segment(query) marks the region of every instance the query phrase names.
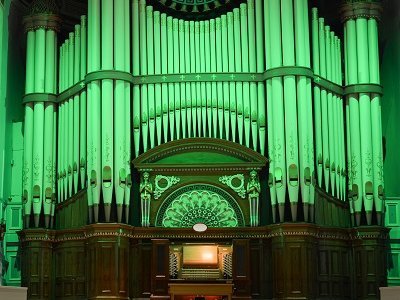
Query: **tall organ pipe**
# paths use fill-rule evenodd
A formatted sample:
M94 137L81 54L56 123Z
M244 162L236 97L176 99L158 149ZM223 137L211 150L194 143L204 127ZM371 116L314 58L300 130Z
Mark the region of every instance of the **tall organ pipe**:
M24 205L25 227L29 227L29 222L32 209L32 183L33 169L32 170L33 161L33 104L28 102L25 106L25 116L24 139L24 163L23 190ZM27 34L27 45L26 68L26 79L25 92L26 94L33 93L35 89L35 66L34 62L35 58L35 31L31 28Z
M245 36L242 36L245 34L241 32L241 24L240 9L238 8L233 9L234 22L233 26L234 30L234 56L235 66L234 68L235 72L243 72L242 55L242 48L241 39ZM238 138L238 142L243 145L243 127L244 123L243 116L244 101L243 96L243 82L236 82L236 116L235 116L237 124ZM233 126L231 130L236 131L236 126ZM248 94L247 97L248 100Z
M191 84L190 82L186 82L185 86L186 92L186 121L187 133L186 137L192 137L192 102L192 97ZM191 45L190 44L190 30L189 21L184 21L184 44L185 52L184 50L185 56L185 71L186 73L190 73L190 64L191 59L190 54L191 56L190 49Z
M322 127L321 104L321 92L319 86L315 85L314 88L314 108L315 122L316 144L316 152L317 156L316 160L317 166L317 181L319 186L322 186L323 160L323 156ZM320 59L319 34L319 30L318 13L317 8L312 8L312 29L313 63L313 68L314 74L320 76Z
M221 34L222 56L222 72L226 72L230 71L229 68L229 63L230 59L228 53L228 47L232 47L228 43L228 26L227 15L221 15ZM224 114L225 136L225 140L231 140L230 120L230 100L232 92L230 88L231 83L224 81L223 84L223 100ZM233 137L233 131L232 134Z
M196 70L196 52L195 39L196 41L195 34L195 24L194 20L189 22L190 42L190 72L195 74ZM197 103L197 85L195 82L191 82L191 96L192 128L192 136L195 137L197 136L197 111L196 107Z
M228 58L228 72L235 72L235 52L240 50L235 48L234 25L234 19L233 12L227 12L227 24ZM229 82L229 92L230 122L230 130L232 133L231 141L236 142L236 136L237 114L236 116L237 111L236 102L241 101L242 97L237 97L236 82Z
M248 9L248 5L243 2L240 6L240 22L241 28L240 32L242 53L241 61L242 59L242 72L249 73L249 48ZM251 101L250 92L250 83L246 80L243 84L243 99L242 116L244 124L244 143L243 138L241 143L250 149L250 137L251 119L250 112L251 110L250 105ZM243 131L239 129L239 134L242 132L243 135Z
M285 123L285 132L286 154L287 182L289 198L291 205L292 220L297 221L297 207L299 190L298 171L299 162L298 159L298 137L297 118L296 83L296 79L294 75L289 75L283 77L284 89ZM293 14L293 8L292 1L281 1L282 19L282 40L283 62L283 66L295 66Z
M67 154L68 162L68 173L67 171L68 177L68 197L71 197L73 194L73 190L74 180L73 176L74 154L74 126L75 128L74 119L74 98L72 95L68 100L68 120L67 118L68 126L67 144L68 150ZM74 65L75 34L72 31L69 35L68 58L68 82L67 87L71 87L73 85Z
M102 180L101 175L101 127L100 123L101 109L101 100L100 81L96 80L91 82L92 94L92 110L91 110L93 117L91 120L92 129L91 133L93 137L92 140L92 158L91 183L93 195L94 216L94 220L97 224L98 220L99 205L101 192L101 184ZM91 42L93 46L92 51L89 52L92 57L92 71L97 71L101 69L100 59L101 61L100 52L100 0L90 0L93 2L92 19L91 25L94 27L92 32L93 36Z
M328 192L330 184L329 161L329 131L328 108L328 102L327 93L326 89L321 89L321 112L322 134L322 166L323 170L324 178L325 191ZM325 31L324 19L319 17L319 39L320 61L320 74L322 78L327 78L326 50Z
M83 89L80 96L80 143L79 141L80 147L79 153L80 155L80 175L81 187L83 188L85 187L86 169L86 158L87 148L86 121L86 116L87 112L86 107L86 100L87 94L86 89ZM81 56L80 65L80 80L84 80L84 78L87 72L87 26L86 24L87 20L86 16L81 16L81 45L80 52L81 50L80 58Z
M33 144L33 183L32 181L33 187L32 193L33 199L33 207L35 227L39 226L40 215L43 203L43 173L44 163L43 159L44 143L44 138L43 134L44 130L44 102L34 102L33 121L33 132L38 133L35 137L35 140ZM34 70L35 78L35 92L42 93L45 91L45 61L46 31L43 27L36 30L35 39L35 72Z
M361 175L361 159L360 128L359 105L357 94L348 94L349 110L350 131L351 147L351 174L349 174L350 179L352 182L351 192L352 196L356 225L360 225L361 219L362 198L363 190ZM348 20L345 25L346 31L346 44L347 60L346 60L348 80L347 84L358 84L357 65L357 50L355 40L356 42L356 27L355 20Z
M168 97L169 123L169 131L170 141L174 140L175 134L175 107L174 109L175 94L174 83L168 83ZM168 74L173 74L174 70L174 52L173 29L173 20L171 16L167 16L167 35L168 57Z
M146 0L139 0L139 18L140 22L139 26L140 30L140 43L139 41L140 48L140 65L141 69L140 71L140 75L145 76L147 75L147 59L146 26ZM148 107L148 88L147 84L142 84L141 87L141 129L143 148L143 152L146 152L148 149L149 122L148 121L149 116Z
M186 55L185 50L185 27L183 19L178 21L179 43L179 73L183 74L186 73L186 69L185 58ZM181 108L180 111L181 117L180 115L182 128L182 138L186 138L187 132L186 109L186 84L184 83L180 83L180 104ZM185 77L181 77L182 81Z
M200 104L199 108L201 111L201 125L203 125L199 127L199 136L206 137L207 127L207 114L206 83L201 79L200 88ZM198 59L200 63L200 70L201 74L206 72L205 51L205 28L204 30L205 21L199 21L199 47L200 45L199 55Z
M377 224L382 225L382 214L384 209L383 204L383 172L382 146L381 109L380 98L379 94L371 93L371 114L372 134L373 168L374 184L373 191L375 208L377 212ZM369 64L369 72L370 76L369 81L374 84L380 84L379 67L378 37L377 22L375 18L371 18L368 20Z
M52 216L51 210L53 199L53 182L55 179L53 176L53 161L54 149L53 151L54 144L53 140L54 136L53 129L54 131L54 104L52 103L45 104L44 117L44 166L43 173L44 171L43 194L43 206L45 218L45 225L47 228L51 226L50 220ZM55 94L55 83L54 78L56 62L55 60L56 36L55 32L52 30L46 30L46 42L45 75L45 86L44 91L51 94Z
M271 199L273 220L276 221L277 190L276 187L274 174L275 164L275 140L274 138L275 132L273 124L274 124L273 117L274 119L273 108L274 103L272 100L272 95L271 91L272 87L272 79L267 79L266 84L267 119L268 123L267 129L268 133L268 156L270 160L269 167L268 183L269 185ZM271 38L269 17L270 9L270 1L264 2L264 11L263 13L265 21L264 23L265 27L265 51L264 50L264 45L261 43L264 39L260 39L260 36L257 37L257 51L258 59L257 72L264 69L261 63L262 59L258 54L262 52L265 53L265 64L267 70L271 68ZM262 18L261 13L262 1L260 0L256 2L256 11L257 27L262 24ZM260 144L262 145L261 138L262 140L262 133L261 129L264 122L264 129L267 122L261 118L263 117L259 115L260 129ZM258 92L259 94L259 108L264 101L266 97L262 98L262 93L259 86ZM281 207L281 211L278 216L280 221L284 221L283 209Z
M161 75L161 35L160 16L160 12L155 10L153 14L154 42L154 74ZM163 142L161 141L162 133L162 100L161 87L161 83L156 83L154 88L155 90L155 121L156 131L157 138L156 136L157 145L159 145Z
M73 102L73 164L72 168L73 176L73 191L75 195L78 192L79 180L79 145L80 115L80 94L75 94ZM78 84L80 77L80 47L81 41L80 30L80 25L75 25L75 42L73 51L74 55L73 66L73 84Z
M113 130L114 122L114 81L111 79L104 79L100 82L102 87L101 94L101 116L103 124L101 134L102 177L102 188L106 222L109 222L111 213L111 205L114 183L114 134ZM114 67L114 18L116 23L116 28L122 19L117 13L118 4L115 0L115 10L113 6L114 1L102 0L101 19L101 68L104 70L112 70ZM121 82L117 81L115 88L116 97L115 106L120 102L120 88ZM122 117L118 114L117 107L115 107L116 121ZM115 143L115 145L120 145L121 141L115 135L115 141L120 143ZM113 12L118 18L113 17ZM115 35L115 41L119 37ZM121 54L117 53L116 57ZM118 156L117 150L115 155Z
M247 5L248 13L247 11L248 21L248 27L249 51L248 55L249 59L249 72L257 72L257 53L256 44L255 9L255 5L254 0L248 0ZM255 82L250 82L250 96L249 111L251 127L251 133L252 147L254 151L258 151L258 118L257 97L258 99L257 86L258 84ZM260 29L257 31L261 31L261 27ZM263 57L263 53L261 56Z
M175 136L177 140L181 138L180 134L181 124L181 94L180 85L178 82L174 82L174 99L171 101L174 101L175 128L175 132L174 136ZM179 44L179 26L178 19L174 18L172 27L173 33L173 73L178 74L180 69L179 68L180 61Z
M125 222L128 223L129 219L129 209L131 189L132 185L131 172L131 108L131 86L129 82L124 81L125 98L124 99L124 111L125 115L124 122L125 129L124 130L125 138L124 136L125 141L124 146L125 146L123 158L124 163L126 172L125 187L124 206L125 204ZM131 73L131 62L130 55L131 57L130 36L130 0L124 0L124 44L124 72Z
M212 137L216 138L218 137L217 132L219 118L218 117L218 101L219 99L217 91L217 82L211 82L211 93L212 115ZM210 48L209 46L210 54L210 73L216 73L217 71L216 44L216 20L211 18L210 23Z
M140 28L139 24L141 24L139 21L139 0L133 0L132 5L132 48L132 52L133 68L132 70L133 76L140 76L140 64L141 60L140 51L140 39L139 32ZM136 158L139 154L140 146L140 142L141 112L141 104L140 85L137 84L133 86L133 127L134 149L134 153ZM164 13L161 18L161 25L163 25L163 16L165 17ZM164 45L163 49L166 47Z
M283 92L282 77L272 77L272 97L266 101L273 101L272 109L273 119L273 127L274 133L273 140L274 154L273 158L275 162L273 173L274 178L281 221L283 220L285 199L286 195L286 181L285 148L285 138ZM280 67L282 63L281 30L281 21L280 14L274 13L280 10L280 0L271 0L270 3L270 10L267 10L268 15L266 20L270 22L270 26L269 39L266 39L270 46L271 55L270 58L270 68Z
M123 80L116 80L115 83L114 108L115 115L114 122L114 160L115 170L114 174L115 190L117 209L117 217L119 222L122 220L122 215L126 183L126 174L125 155L126 147L125 124L125 85ZM114 1L114 64L114 68L118 71L125 71L124 38L124 26L125 22L124 13L124 1Z
M161 40L164 42L162 46L161 53L161 61L163 62L161 67L161 71L164 75L168 73L168 65L166 62L168 58L168 51L166 42L167 40L167 17L164 12L161 16ZM162 118L163 128L164 142L168 141L169 118L168 101L169 101L168 96L168 83L162 83L162 112L163 116Z
M222 22L221 17L217 17L215 21L215 27L216 61L216 72L220 73L223 71L222 42ZM220 80L217 83L218 115L219 138L222 139L224 138L224 128L225 130L224 123L224 101L223 84Z
M207 134L204 134L204 136L212 137L212 127L213 129L212 122L212 91L211 82L209 81L205 83L206 89L206 93L205 97L206 101L207 116L206 114L207 120ZM205 41L204 39L205 59L205 71L206 73L210 73L211 69L210 62L211 58L210 45L210 22L211 21L208 20L204 21L204 35Z
M146 44L147 50L147 75L154 75L154 40L153 7L148 5L146 8L146 19L147 21L146 26L147 40ZM156 117L155 108L155 88L154 84L148 84L148 117L150 144L150 148L154 148L155 144L155 121Z

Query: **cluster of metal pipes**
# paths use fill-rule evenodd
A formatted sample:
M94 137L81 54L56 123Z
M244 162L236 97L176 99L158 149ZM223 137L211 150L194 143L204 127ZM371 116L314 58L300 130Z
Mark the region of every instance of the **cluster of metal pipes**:
M57 158L58 174L58 201L62 202L78 192L79 188L85 187L86 169L86 88L82 92L71 96L67 99L59 104L58 137L58 154ZM86 74L87 46L87 39L86 16L81 16L81 25L75 25L75 32L69 34L69 38L65 40L59 50L60 54L59 61L59 92L62 93L85 78Z
M104 202L105 221L110 221L112 199L114 195L117 207L117 221L122 222L124 207L125 209L125 222L128 222L129 212L131 182L130 171L131 145L131 87L129 82L118 79L108 78L110 79L94 80L87 83L87 160L88 198L89 212L93 206L94 217L92 221L97 222L98 218L100 199ZM88 0L88 74L102 70L112 70L131 73L130 0Z
M104 204L105 221L110 221L112 200L116 201L118 222L128 221L131 190L130 160L132 147L135 156L168 141L192 137L213 137L234 141L264 154L266 139L268 135L269 187L274 222L285 221L285 202L290 202L292 220L296 222L300 193L302 200L305 221L313 221L314 182L339 199L346 200L346 155L348 163L350 208L356 225L360 225L360 214L364 205L369 225L374 207L377 211L379 225L383 208L383 190L380 94L355 90L347 95L345 115L341 93L317 83L319 79L334 84L339 92L342 84L341 42L319 16L316 8L312 10L312 40L313 70L317 80L312 91L310 55L308 0L248 0L232 11L213 19L201 21L181 20L156 11L143 0L88 0L88 25L85 15L59 49L59 92L64 100L59 103L58 121L54 102L27 101L25 106L24 189L25 213L27 225L33 210L35 226L39 226L40 215L43 209L46 227L50 227L55 205L55 168L57 164L58 201L62 202L77 193L80 188L87 187L90 222L99 222L99 205ZM376 19L363 16L346 19L344 38L346 86L379 84L379 63ZM56 33L52 29L31 27L27 36L26 94L56 94ZM235 75L275 73L264 80L235 80ZM126 78L141 78L141 83L130 81ZM186 80L192 74L197 80ZM314 131L316 156L314 161ZM345 142L345 123L348 137Z
M314 109L317 171L318 185L325 188L326 192L342 200L346 199L346 173L345 166L346 162L343 101L342 96L315 84L314 89ZM342 70L341 41L330 29L325 23L323 18L318 18L318 12L316 8L312 8L312 34L313 66L314 74L335 84L342 87Z
M214 19L202 21L190 21L174 18L158 11L154 11L152 6L147 6L145 0L133 0L132 18L133 32L133 76L164 75L165 80L171 74L180 74L182 82L162 83L146 83L144 76L143 84L134 86L133 118L135 155L168 141L191 137L210 137L226 139L245 145L263 153L265 145L265 94L264 83L233 81L229 82L218 79L219 73L264 72L262 30L257 37L256 28L262 28L262 1L257 1L259 15L257 19L254 0L250 0L229 12ZM185 82L185 74L198 74L196 82ZM200 76L205 73L214 74L212 81L205 81ZM232 79L236 76L232 73Z
M374 207L377 213L377 223L381 224L382 220L383 204L383 168L381 114L380 95L376 93L362 92L356 92L348 95L346 101L347 141L347 152L349 163L349 196L351 213L355 216L355 224L360 226L362 209L364 206L368 226L372 223L372 212ZM345 20L344 32L345 40L345 71L346 85L369 84L380 84L379 69L378 34L377 19L360 16Z
M52 102L37 101L25 103L24 151L23 182L23 194L25 223L27 227L30 222L30 218L33 210L35 227L39 226L41 212L45 215L45 226L50 227L52 223L55 209L55 177L56 155L56 117L55 104ZM55 30L43 27L35 28L28 28L27 35L27 44L26 79L25 94L56 94L56 75L57 38Z
M297 221L297 209L299 190L301 191L304 210L304 221L313 220L314 189L313 182L314 165L313 124L311 90L311 78L304 76L296 76L288 74L284 76L277 76L266 80L268 133L268 151L270 160L269 169L269 180L274 223L276 219L276 208L278 204L279 220L284 222L284 211L286 195L288 194L291 207L291 217L293 221ZM307 0L297 0L293 1L281 0L264 1L265 40L266 70L286 66L294 66L310 68L310 58L308 8Z

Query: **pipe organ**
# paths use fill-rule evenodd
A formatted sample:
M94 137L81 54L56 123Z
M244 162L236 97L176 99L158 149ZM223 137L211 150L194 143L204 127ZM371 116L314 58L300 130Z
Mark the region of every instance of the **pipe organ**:
M299 221L314 222L316 189L321 189L337 199L348 203L356 225L360 223L360 212L365 209L368 225L372 222L372 211L377 211L379 225L381 221L383 187L380 112L380 94L377 46L377 8L373 7L369 18L344 8L344 43L331 29L315 8L309 9L308 0L247 0L212 18L192 19L163 11L160 7L144 0L88 0L88 13L57 49L57 17L49 15L46 22L36 20L34 15L26 17L27 41L27 71L25 104L24 193L26 222L29 227L30 215L35 215L34 226L38 228L41 212L46 216L45 226L50 228L56 202L63 203L82 189L87 189L89 223L111 220L113 202L116 206L117 221L129 223L130 206L140 181L131 175L131 159L169 142L190 138L214 138L233 142L258 152L269 160L266 176L268 199L272 214L272 222ZM346 67L342 75L342 61Z
M347 0L341 7L343 35L331 18L322 16L323 9L312 7L307 0L87 0L87 13L76 19L78 25L62 27L54 1L34 0L31 12L24 20L27 43L26 64L23 190L25 229L20 232L22 277L32 299L169 298L168 286L187 290L186 280L194 280L193 287L206 283L229 289L228 297L274 299L364 299L377 296L386 279L386 229L382 227L383 201L381 98L383 90L380 84L377 28L381 10L378 2Z

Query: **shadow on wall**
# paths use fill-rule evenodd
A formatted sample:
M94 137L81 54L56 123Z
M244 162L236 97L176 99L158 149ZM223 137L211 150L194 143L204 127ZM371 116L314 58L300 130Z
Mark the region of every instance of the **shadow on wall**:
M399 155L400 143L399 135L400 129L400 123L397 118L400 114L400 17L400 1L394 0L383 0L384 11L380 28L381 76L381 82L384 88L384 94L381 101L382 109L382 133L385 140L386 156L384 163L385 193L387 197L400 196L400 186L398 183L398 171L400 168L400 153Z

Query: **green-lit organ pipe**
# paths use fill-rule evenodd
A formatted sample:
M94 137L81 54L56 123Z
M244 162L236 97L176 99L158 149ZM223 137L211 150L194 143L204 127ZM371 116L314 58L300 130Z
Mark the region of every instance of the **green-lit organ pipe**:
M121 222L124 201L126 182L126 170L125 157L126 145L125 122L128 120L125 120L125 83L121 80L115 80L114 109L114 164L115 168L114 177L115 192L117 208L117 217L119 222ZM125 71L125 49L124 38L125 22L124 9L125 11L124 1L114 1L114 68L119 71ZM153 87L153 99L154 97L154 85Z
M304 215L305 221L308 221L308 206L314 203L312 179L314 169L313 146L313 136L311 94L311 79L304 76L299 76L297 84L297 98L299 110L298 112L299 148L300 174L300 183L302 192L304 207ZM296 53L296 65L304 67L310 67L310 55L308 29L307 0L299 0L294 2L295 28L304 28L304 30L296 31L295 37Z
M255 22L255 5L254 0L247 0L248 34L249 44L248 48L249 66L249 72L256 72L257 70L256 31ZM257 151L258 147L258 129L257 96L258 98L257 89L257 82L250 82L249 87L250 98L249 107L249 113L250 121L252 146L253 150Z
M78 191L79 173L79 151L80 145L79 147L80 115L80 94L75 94L73 102L73 164L72 168L73 176L73 192L75 195ZM77 84L80 79L80 60L81 46L80 25L75 25L75 40L74 49L73 72L73 84Z
M212 127L212 136L215 138L219 137L217 131L218 126L218 101L219 99L217 89L217 83L212 81L211 86L211 94L212 116ZM210 72L213 73L217 72L216 49L216 20L211 18L210 23L210 43L209 47L210 55Z
M153 14L154 41L154 74L161 75L161 34L160 11L154 11ZM154 88L155 90L155 116L156 138L156 144L159 145L162 143L162 115L163 117L162 108L162 90L161 83L156 83Z
M93 144L92 123L93 113L91 113L93 108L92 103L93 101L92 84L88 82L87 87L87 168L87 192L88 208L88 212L89 224L94 220L93 213L93 195L92 180L93 152ZM93 1L88 1L88 22L87 43L88 47L87 54L88 52L87 61L87 72L89 73L93 71L93 56L91 53L94 47L93 40L93 33L94 29L93 18ZM95 183L95 178L93 178L93 183Z
M91 122L92 148L91 146L92 156L92 163L90 180L93 196L94 222L97 223L98 219L99 206L102 183L101 156L101 94L100 81L96 80L90 83L92 96L91 111L90 109L92 115ZM98 71L101 67L101 58L100 53L101 45L100 41L101 31L100 20L101 22L100 9L100 0L92 0L92 14L88 17L92 19L91 24L93 28L92 33L91 43L93 46L92 51L88 51L91 57L92 63L92 71Z
M145 76L147 75L147 61L146 28L146 0L139 0L139 10L140 32L140 43L140 75ZM143 150L145 153L148 149L149 129L149 124L148 119L149 115L148 108L148 88L147 84L142 84L141 87L141 129Z
M217 17L215 21L215 33L216 67L216 72L220 73L223 71L222 44L222 24L221 17ZM219 127L218 135L220 139L223 139L225 130L224 121L224 101L223 84L221 81L217 81L217 90L218 122L218 129Z
M29 226L29 221L32 209L32 179L33 173L32 169L33 163L33 147L32 149L33 141L33 104L28 102L25 106L25 117L24 140L24 163L23 186L24 211L25 219L25 226ZM27 33L27 45L26 68L26 79L25 92L26 94L33 93L35 89L34 81L35 81L34 65L35 55L35 31L31 28Z
M285 137L284 112L283 93L283 85L281 77L275 77L271 79L272 88L271 93L271 98L266 99L269 102L273 102L272 105L273 123L270 122L274 132L273 139L273 146L274 152L272 158L274 161L274 166L273 173L281 221L283 220L285 198L286 196L286 190ZM269 66L271 68L282 66L281 28L281 16L278 12L280 11L280 0L273 0L269 2L269 6L265 10L267 14L266 19L270 23L268 36L266 36L266 40L270 45L266 47L271 50Z
M319 186L322 186L323 170L323 153L322 130L321 100L321 91L318 85L314 85L314 105L315 127L316 149L317 181ZM320 76L320 59L319 32L319 28L318 13L317 8L312 8L312 38L313 68L314 74Z
M190 49L190 71L191 73L195 73L196 69L196 58L195 37L195 25L194 21L190 21L189 24ZM192 124L189 124L191 127L192 134L189 136L194 137L196 137L197 114L196 107L196 84L195 82L191 82L190 86L191 92L191 99L190 97L191 105L191 118Z
M374 186L373 185L374 202L377 213L377 221L378 225L382 225L383 201L383 194L384 190L383 179L383 159L382 142L381 144L382 136L381 107L379 94L371 93L371 111L372 133L373 168ZM368 38L369 46L368 44L369 56L369 65L370 83L380 84L379 65L378 38L377 20L371 17L368 21Z
M33 132L36 133L33 145L33 166L32 164L33 172L32 183L33 187L32 191L34 220L35 227L39 227L39 220L43 202L43 182L44 176L43 172L44 166L43 154L44 148L44 102L35 102L33 106ZM35 59L34 63L35 85L34 83L35 92L43 93L45 90L45 61L46 53L45 55L46 43L46 31L43 27L36 30L35 37Z
M212 119L212 87L211 82L207 82L205 83L206 87L206 93L205 97L206 97L207 119L207 136L205 133L204 136L212 137L213 130ZM205 48L205 71L206 73L210 73L211 69L210 61L211 59L210 42L211 37L210 32L210 22L211 21L207 20L204 22L205 42L204 46Z
M228 28L227 15L221 15L221 35L222 57L222 72L229 72L229 64L228 49L232 49L228 43ZM231 135L230 124L230 93L231 95L230 83L225 81L223 84L223 98L224 96L223 102L224 116L225 138L226 140L230 140Z
M185 130L183 131L184 137L192 137L192 97L191 83L187 82L186 82L185 86L186 92L186 119L187 135L185 135ZM190 60L191 62L190 54L191 56L190 49L190 26L189 21L184 21L184 43L185 65L185 70L188 74L190 71Z
M168 83L168 95L167 99L168 103L169 121L169 134L170 140L174 140L175 134L174 136L175 130L175 107L174 109L175 94L174 83ZM168 74L173 74L174 70L174 52L173 29L173 19L170 15L167 18L167 38L168 60Z
M234 60L235 64L234 69L235 72L243 72L242 65L242 54L241 35L245 35L241 31L241 26L240 9L236 7L233 11L233 21L234 39ZM236 117L232 114L231 115L233 119L235 117L237 126L238 134L238 142L243 145L243 128L244 124L243 113L244 104L243 97L243 82L236 82ZM236 126L232 122L232 127L231 129L234 133L236 130ZM248 44L248 40L245 40L244 43ZM248 99L248 94L246 98Z
M50 220L52 216L53 194L53 181L55 180L53 170L53 160L57 158L54 157L54 140L53 142L55 128L54 119L54 112L55 108L53 103L45 103L44 118L44 154L43 152L44 167L43 199L43 210L45 217L45 226L50 228ZM53 94L56 92L55 85L56 58L55 51L57 42L55 30L46 30L46 46L45 51L46 55L45 62L45 93L49 93Z
M243 2L240 6L240 28L241 46L242 52L241 50L242 58L241 56L242 64L242 72L249 72L249 42L248 19L248 5ZM251 118L250 114L251 108L250 104L251 100L250 93L250 82L243 82L243 99L242 116L244 124L244 143L243 138L241 143L250 149L250 138ZM241 131L243 134L243 129L238 128L240 136ZM237 116L240 117L240 115ZM239 122L240 125L240 119Z
M128 223L129 219L129 215L130 197L132 185L131 170L131 102L131 86L129 82L124 81L125 98L124 99L124 111L125 115L124 124L125 130L124 128L125 139L124 148L124 153L123 158L126 172L124 206L125 204L125 222ZM131 66L131 49L130 42L131 38L130 25L130 0L124 0L124 29L123 28L124 35L124 71L128 73L132 73ZM119 222L122 218L121 213L119 213L118 218Z
M295 76L284 76L283 80L284 88L285 121L285 133L286 155L287 183L288 190L292 211L292 220L297 220L297 206L299 190L299 181L298 138L297 117L297 113L296 109L297 105L296 94L296 80ZM281 5L282 9L282 36L283 64L285 66L291 66L295 65L294 37L293 16L293 6L292 1L282 1Z
M322 134L322 165L324 177L325 191L328 192L330 184L330 179L329 167L330 169L329 156L329 127L327 97L327 93L326 89L321 89L321 112ZM319 18L319 43L320 73L320 77L327 78L326 52L325 29L324 18Z
M265 94L265 82L257 82L257 106L258 114L256 115L258 124L258 129L260 149L260 152L263 156L265 152L266 125L266 116L265 105L266 101ZM257 51L256 72L263 72L265 69L265 50L263 31L260 29L256 31L256 47ZM263 28L263 18L264 12L262 6L262 0L255 0L255 14L256 24L255 28ZM270 189L271 193L271 201L275 201L276 198L274 188ZM265 29L267 30L269 27L269 22L265 22ZM275 216L274 209L273 213L273 217ZM273 177L269 176L270 180ZM270 184L273 181L269 180ZM268 173L272 174L271 171ZM269 130L268 135L269 137Z
M273 125L273 120L274 116L273 111L273 107L274 101L272 101L272 79L267 79L265 87L266 88L266 92L260 90L260 85L258 88L258 102L259 108L262 102L267 103L266 113L267 111L267 117L261 115L259 116L260 136L260 145L266 145L261 140L263 136L262 127L263 125L267 127L268 139L268 156L270 160L269 169L268 181L271 199L273 222L277 220L276 214L277 196L274 173L275 165L275 152L274 145L275 141L274 137L275 131ZM256 1L256 17L257 27L262 25L264 15L265 21L264 23L265 27L265 45L260 41L264 41L264 37L259 36L261 31L259 29L256 41L257 45L257 71L264 70L264 57L260 57L259 53L265 53L265 69L269 69L272 67L271 62L271 44L270 35L271 37L270 28L271 26L269 20L270 2L268 1L264 3L264 7L262 7L262 0ZM284 221L283 214L279 214L280 221ZM268 126L266 126L266 120L268 120ZM263 111L259 110L261 114ZM262 152L262 151L263 147L260 147ZM264 92L264 98L262 97Z
M82 89L80 96L80 130L79 135L80 139L79 143L80 147L79 150L80 159L79 157L80 177L81 186L83 189L86 185L85 183L86 173L86 162L87 164L86 156L87 150L86 145L87 141L86 116L87 113L86 108L86 95L87 97L86 89ZM83 80L86 75L87 71L87 23L86 25L87 20L86 16L81 16L80 37L80 80Z
M101 134L101 156L102 186L103 198L105 206L105 218L108 223L111 211L110 208L113 192L114 180L113 181L114 169L114 134L113 129L114 117L113 112L115 107L115 126L119 129L115 131L119 136L115 136L115 144L121 150L122 140L121 136L123 133L120 123L123 112L121 105L124 101L118 100L122 98L121 88L123 91L123 82L117 80L114 88L114 81L110 79L103 79L101 82L101 118L103 124ZM121 29L120 23L123 22L123 18L119 15L121 12L121 1L115 1L115 9L113 6L113 1L102 0L101 5L101 68L105 70L112 70L114 67L114 44L116 47L117 40L122 38L119 36L115 36L115 45L114 42L114 35L113 28L118 27ZM121 53L115 53L115 59L121 60ZM117 157L121 160L121 154L115 151L116 163ZM118 166L115 163L116 171L121 167L121 161ZM113 11L117 17L113 25L114 18ZM114 108L114 89L116 99Z
M168 74L168 64L164 62L168 60L168 55L167 42L168 38L167 23L167 16L163 13L161 16L161 40L163 44L161 51L161 61L163 62L161 66L161 70L162 74ZM162 83L162 118L164 142L168 142L169 122L168 96L169 86L167 83Z
M203 81L201 81L200 86L200 98L201 120L201 125L199 131L199 135L202 136L206 136L207 128L207 114L206 83ZM205 22L200 20L199 25L199 30L200 60L199 58L200 64L200 72L205 74L206 70L205 45Z
M177 81L174 85L174 103L175 125L175 135L176 139L181 139L181 85ZM180 56L179 47L180 49L179 40L179 24L178 19L174 18L173 21L173 58L174 64L173 73L178 74L180 69L179 70L180 60Z
M202 135L202 102L201 93L202 95L201 86L201 82L196 82L196 101L197 123L197 135L201 137ZM195 25L195 45L196 73L200 73L201 71L202 66L201 59L201 48L200 27L200 22L196 20ZM202 79L199 76L198 79Z
M139 32L140 34L139 9L139 0L133 0L132 3L132 60L133 61L132 68L133 66L132 72L134 76L140 76L140 63L141 59L140 52L140 39ZM136 84L133 87L132 107L133 109L133 128L134 150L134 154L136 158L139 154L140 144L141 110L141 101L140 86ZM161 17L161 34L163 34L163 26L165 29L165 13ZM162 87L163 89L163 101L164 99L164 91L165 83ZM163 55L163 62L165 58ZM162 50L164 52L164 46ZM165 125L165 118L164 123Z
M239 49L235 49L235 39L234 20L234 16L233 12L227 12L227 24L228 58L228 72L235 72L237 67L235 63L236 63L236 58L235 53L239 51ZM241 83L229 82L229 92L230 122L230 126L229 130L231 131L232 135L230 140L236 143L236 131L237 119L237 109L236 102L242 103L242 96L238 96L236 88L237 85ZM241 59L239 55L237 59ZM242 90L240 87L240 91Z
M347 100L349 104L350 137L351 141L351 173L348 175L352 183L351 192L356 223L358 225L360 224L361 220L362 198L363 190L361 175L361 168L362 164L361 160L360 127L359 104L357 94L349 94ZM357 58L356 37L356 24L355 20L349 20L345 22L346 38L346 54L347 84L358 84Z
M147 39L147 75L154 75L154 32L153 25L154 27L153 14L153 6L146 6L146 13L147 21L146 25ZM155 144L155 120L156 116L155 109L155 105L154 84L148 84L148 112L150 145L150 148L154 148Z
M185 24L184 20L178 20L179 43L179 72L182 74L186 73L186 65L185 61L186 57L185 48ZM181 127L182 133L181 138L187 138L187 111L186 113L187 106L186 83L180 83L180 100L181 110L180 108ZM185 79L182 76L181 79Z
M68 151L68 197L71 197L73 194L73 176L74 154L74 126L75 128L74 119L74 98L72 95L68 100L68 137L67 135L68 143L67 142ZM72 31L69 35L68 60L68 87L73 86L74 64L75 37Z

